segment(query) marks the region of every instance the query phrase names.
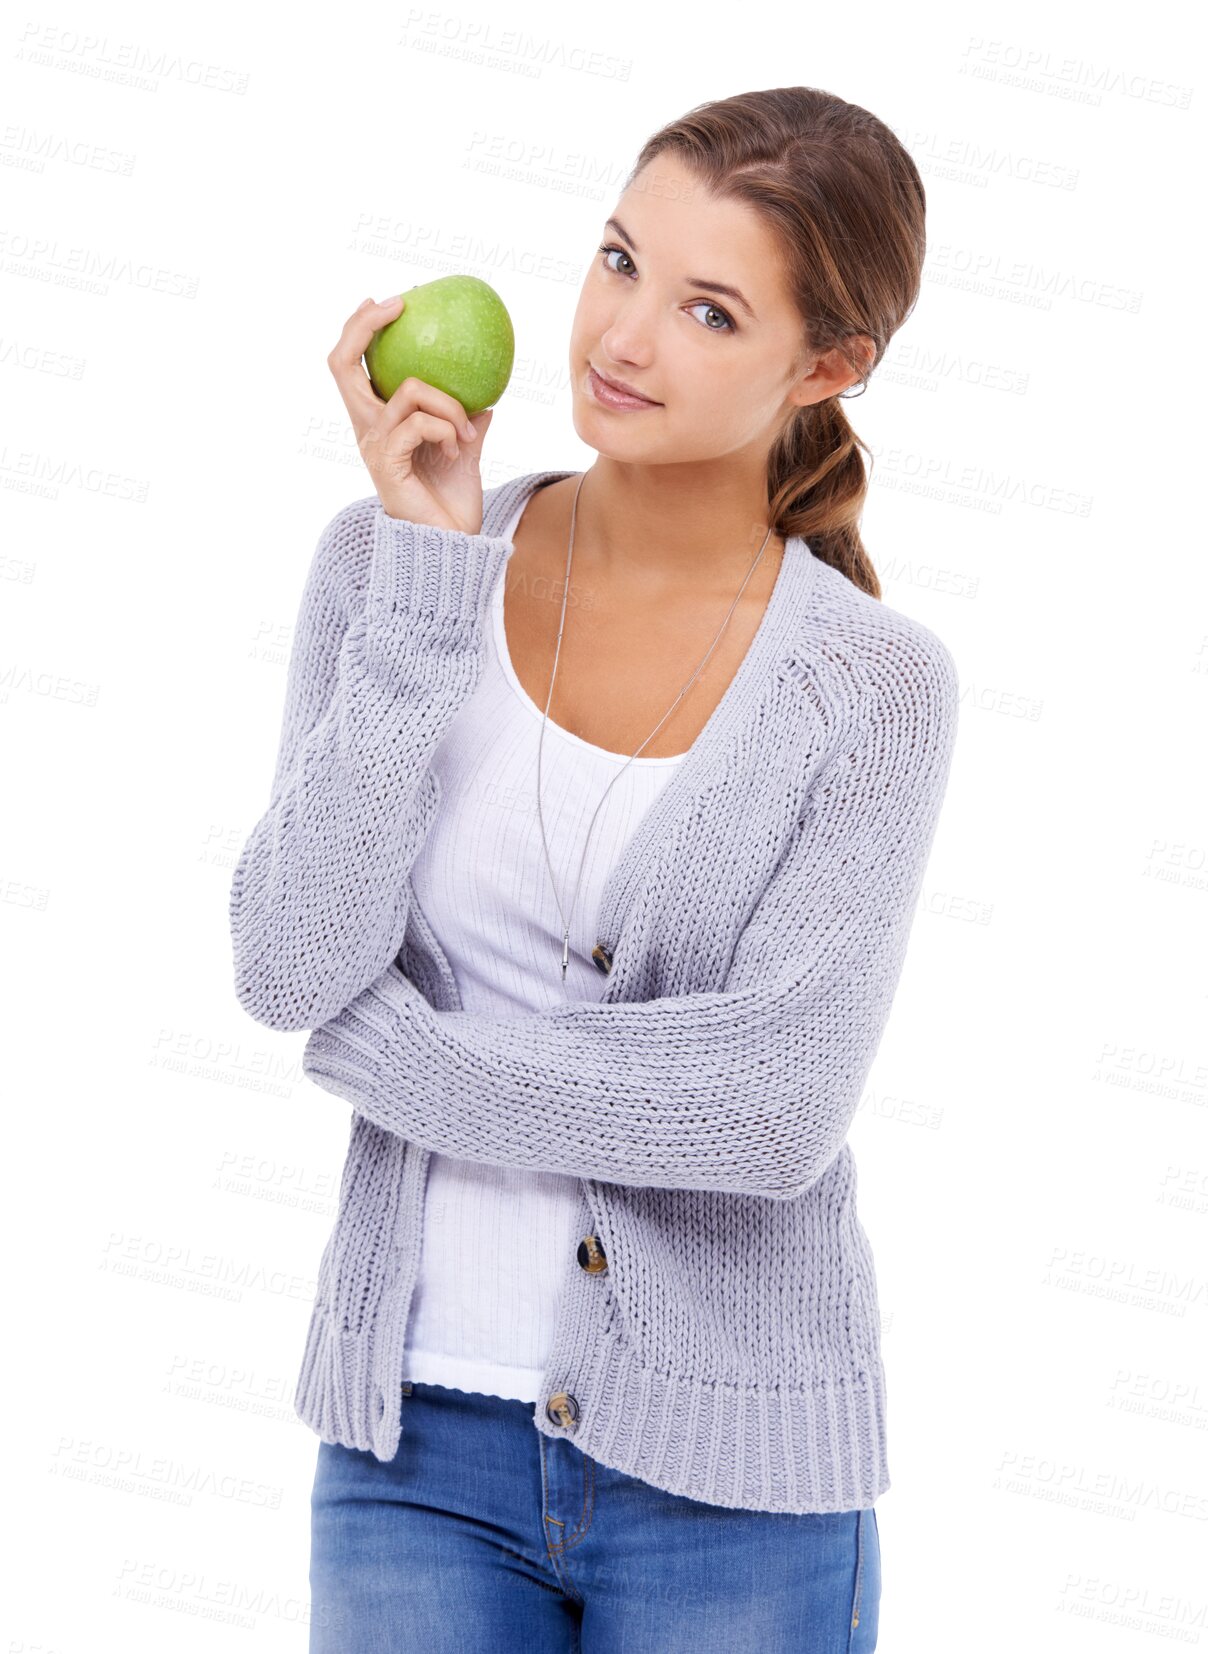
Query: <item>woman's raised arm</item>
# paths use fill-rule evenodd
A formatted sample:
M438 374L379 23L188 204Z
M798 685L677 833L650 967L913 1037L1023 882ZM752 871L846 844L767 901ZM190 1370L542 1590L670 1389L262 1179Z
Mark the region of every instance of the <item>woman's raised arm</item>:
M411 523L391 516L371 497L348 505L329 523L320 538L304 588L288 669L285 703L270 805L250 833L234 872L229 901L236 993L249 1016L282 1030L318 1027L335 1015L390 964L401 944L408 914L408 874L429 828L438 797L428 760L459 707L472 691L481 668L482 629L492 584L511 548L509 539Z
M478 677L485 603L511 542L481 533L484 503L479 458L493 412L485 409L473 426L455 397L416 378L407 378L387 401L375 395L362 360L373 334L406 308L401 296L379 305L367 299L347 319L327 359L377 495L343 508L321 534L303 592L288 670L286 698L270 805L254 828L236 866L228 902L237 996L252 1018L278 1029L317 1027L334 1015L391 962L402 942L408 911L408 875L437 807L428 758Z

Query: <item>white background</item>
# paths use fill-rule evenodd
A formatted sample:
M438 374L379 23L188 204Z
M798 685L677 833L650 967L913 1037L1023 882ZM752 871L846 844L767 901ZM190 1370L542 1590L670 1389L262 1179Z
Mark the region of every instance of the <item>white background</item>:
M919 164L929 195L929 250L921 301L850 417L877 457L863 531L890 603L933 626L956 656L963 691L957 758L897 1001L852 1133L883 1307L892 1488L878 1503L884 1569L881 1651L951 1654L1208 1646L1208 1031L1206 1025L1208 619L1203 538L1188 506L1201 378L1202 54L1173 6L1090 10L1067 3L994 7L736 8L388 7L15 10L3 26L0 413L5 1070L5 1475L10 1536L4 1651L305 1650L312 1438L290 1404L318 1261L333 1215L349 1111L300 1074L304 1034L278 1035L248 1020L233 997L226 901L236 854L266 804L297 599L319 530L343 503L372 492L324 358L355 305L451 271L479 274L502 294L517 326L517 365L484 447L484 482L592 462L571 426L566 347L577 293L639 145L696 102L801 81L869 107L898 132Z

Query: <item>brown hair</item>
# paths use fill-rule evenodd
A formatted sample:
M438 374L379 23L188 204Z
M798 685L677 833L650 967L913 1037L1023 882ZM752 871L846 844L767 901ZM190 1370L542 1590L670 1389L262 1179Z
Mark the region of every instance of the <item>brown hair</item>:
M697 106L649 137L638 155L627 184L663 151L670 151L697 173L708 192L751 205L769 225L781 246L785 275L806 327L802 351L837 348L858 375L859 393L918 298L925 247L925 191L915 164L893 132L869 111L817 88L788 87L748 92ZM806 538L812 551L877 599L882 589L857 527L869 486L861 448L873 459L837 403L846 392L797 410L769 453L768 502L775 533Z

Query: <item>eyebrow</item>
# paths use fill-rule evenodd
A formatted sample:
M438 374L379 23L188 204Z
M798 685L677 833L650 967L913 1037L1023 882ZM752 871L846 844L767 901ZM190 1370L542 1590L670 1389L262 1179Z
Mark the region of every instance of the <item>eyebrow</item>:
M694 276L688 276L684 278L687 284L716 292L734 299L744 308L751 320L757 320L755 313L742 293L736 287L716 281ZM617 218L610 218L606 221L605 228L613 228L636 254L640 250L636 243Z

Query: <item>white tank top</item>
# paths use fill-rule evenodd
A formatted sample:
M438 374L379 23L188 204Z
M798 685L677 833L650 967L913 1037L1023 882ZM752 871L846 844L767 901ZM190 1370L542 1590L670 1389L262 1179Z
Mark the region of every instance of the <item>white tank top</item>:
M558 895L571 914L570 954L565 986L561 979L563 924L546 863L536 805L537 755L544 711L525 692L510 662L504 624L505 560L492 594L483 676L434 752L432 764L442 787L437 815L411 872L415 897L448 956L466 1010L503 1018L601 996L605 980L591 959L599 900L613 863L682 756L628 758L588 743L550 720L544 725L541 806ZM432 1153L427 1178L419 1271L406 1334L405 1374L412 1380L535 1403L539 1396L567 1264L582 1237L573 1231L580 1193L578 1177L464 1161ZM614 778L593 825L576 897L574 893L589 822ZM501 533L513 535L527 498ZM573 650L573 611L568 605L568 636Z

